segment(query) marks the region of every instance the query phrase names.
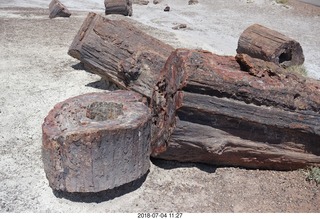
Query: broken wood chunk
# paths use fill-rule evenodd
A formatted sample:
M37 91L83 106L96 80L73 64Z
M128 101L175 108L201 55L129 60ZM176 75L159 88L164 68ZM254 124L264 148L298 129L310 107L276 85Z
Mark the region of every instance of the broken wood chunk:
M71 98L57 104L49 113L45 119L42 128L43 134L42 157L46 176L52 189L69 192L97 192L114 188L135 180L144 175L148 170L150 166L151 116L150 111L143 101L142 96L134 92L118 90L113 92L90 93Z
M106 15L113 14L120 14L126 16L132 16L132 0L106 0L104 1L105 7L105 13Z
M252 57L275 63L284 67L295 65L302 65L304 62L304 56L302 48L300 44L296 41L276 31L260 25L259 24L255 24L248 27L241 35L238 42L237 54L246 54Z
M49 18L51 19L57 17L70 17L71 15L70 11L58 0L52 0L49 5L49 13L50 11Z

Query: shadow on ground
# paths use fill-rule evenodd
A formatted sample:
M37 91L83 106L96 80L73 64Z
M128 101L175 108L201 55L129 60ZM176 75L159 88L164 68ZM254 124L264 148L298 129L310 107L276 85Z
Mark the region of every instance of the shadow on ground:
M212 165L207 164L197 163L186 162L184 163L176 161L171 161L153 158L151 158L151 161L152 163L160 168L165 169L186 168L193 168L193 167L197 168L202 171L209 173L215 173L217 167Z
M79 193L77 192L73 193L55 190L53 190L53 194L58 198L64 198L74 202L97 203L105 202L132 192L140 188L145 181L149 172L149 171L144 175L136 180L115 188L95 193L94 192L84 193Z

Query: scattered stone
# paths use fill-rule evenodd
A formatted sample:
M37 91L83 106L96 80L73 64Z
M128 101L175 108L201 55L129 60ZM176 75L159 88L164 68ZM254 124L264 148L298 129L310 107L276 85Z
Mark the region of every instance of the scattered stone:
M166 6L164 10L165 12L169 12L170 11L170 7L168 6Z
M185 24L179 24L171 28L175 30L187 28L187 25Z
M153 0L153 4L158 4L162 2L164 0Z
M191 5L198 4L200 2L197 0L189 0L188 4Z
M56 17L70 17L71 15L70 11L58 0L52 0L49 5L49 18L52 19Z
M149 3L149 1L147 0L133 0L133 4L144 5L148 5Z
M90 93L74 97L57 104L49 113L45 119L42 128L43 134L42 157L46 176L52 189L69 192L98 192L114 188L135 180L144 175L148 170L150 166L151 118L150 110L143 102L142 96L134 92L130 91L119 90L112 92Z

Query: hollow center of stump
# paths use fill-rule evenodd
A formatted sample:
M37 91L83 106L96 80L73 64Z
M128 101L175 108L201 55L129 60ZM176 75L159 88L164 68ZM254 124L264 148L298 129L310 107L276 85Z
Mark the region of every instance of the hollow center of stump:
M97 121L101 121L112 120L116 119L121 115L123 115L123 105L118 103L110 102L94 102L87 107L86 116L88 118Z
M292 57L292 51L290 50L288 51L286 51L282 53L279 57L279 64L280 64L287 61L291 61Z

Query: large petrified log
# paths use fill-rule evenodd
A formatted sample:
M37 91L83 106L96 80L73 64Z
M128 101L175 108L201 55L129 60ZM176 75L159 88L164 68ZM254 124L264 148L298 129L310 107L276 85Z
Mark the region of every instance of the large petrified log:
M50 11L49 18L51 19L57 17L70 17L71 15L70 11L58 0L52 0L49 5L49 13Z
M182 161L202 162L211 164L241 166L255 168L279 169L283 170L294 169L311 165L320 165L320 118L319 111L320 101L318 97L320 93L320 82L304 78L285 71L272 63L262 64L266 62L243 55L237 58L241 64L246 63L248 68L251 72L241 71L238 63L234 57L220 56L204 51L197 51L177 49L169 58L162 72L163 78L155 90L155 101L157 97L172 96L172 100L167 98L167 106L162 107L165 120L174 118L168 116L172 110L177 110L177 114L180 120L177 125L177 129L172 135L169 143L153 151L153 156L160 158ZM249 69L250 65L256 70Z
M113 14L120 14L126 16L132 16L132 0L106 0L104 1L105 7L105 13L106 15Z
M298 42L276 31L260 25L258 24L254 24L247 28L241 35L239 39L238 44L237 53L240 54L244 53L249 55L254 58L258 58L267 61L273 62L280 65L286 67L294 65L301 65L304 61L304 57L302 48Z
M46 176L52 189L70 192L97 192L113 188L135 180L142 176L148 171L150 164L151 118L150 110L142 101L143 99L141 95L131 91L118 90L113 92L90 93L75 97L69 99L57 104L49 113L42 126L43 134L42 157Z

